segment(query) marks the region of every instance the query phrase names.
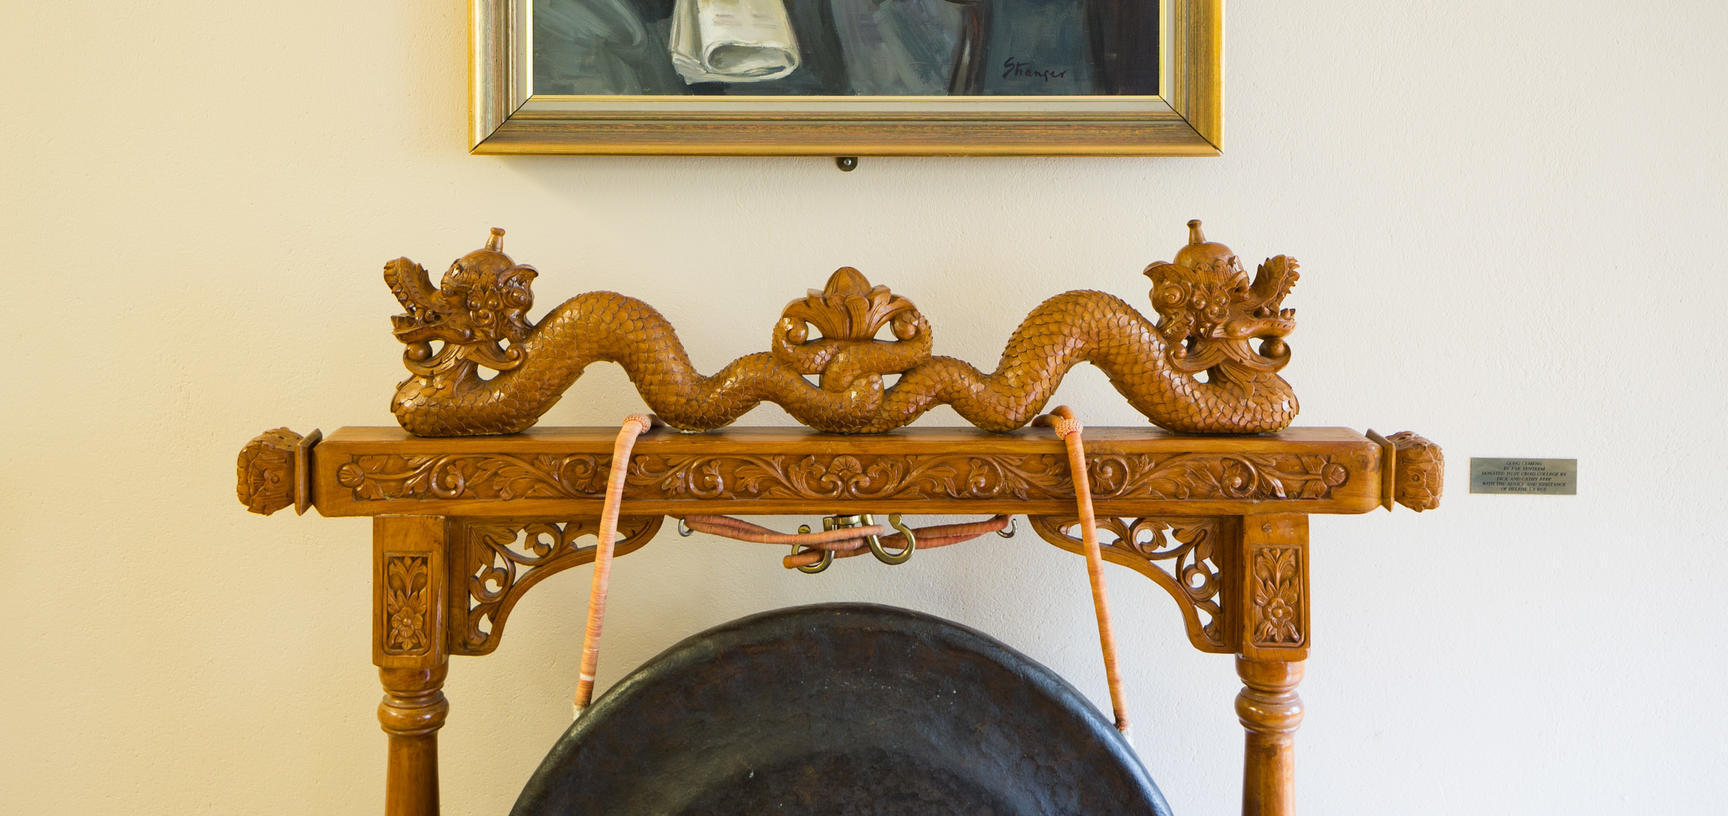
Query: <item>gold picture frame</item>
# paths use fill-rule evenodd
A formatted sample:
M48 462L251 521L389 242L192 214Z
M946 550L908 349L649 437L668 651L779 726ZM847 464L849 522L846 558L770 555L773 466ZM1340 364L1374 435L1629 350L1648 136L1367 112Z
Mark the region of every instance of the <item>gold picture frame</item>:
M471 0L470 152L477 154L753 155L881 156L890 155L1069 155L1202 156L1222 152L1223 0L1145 0L1159 3L1159 94L1139 96L944 96L912 97L858 96L750 97L615 95L557 96L531 93L530 0Z

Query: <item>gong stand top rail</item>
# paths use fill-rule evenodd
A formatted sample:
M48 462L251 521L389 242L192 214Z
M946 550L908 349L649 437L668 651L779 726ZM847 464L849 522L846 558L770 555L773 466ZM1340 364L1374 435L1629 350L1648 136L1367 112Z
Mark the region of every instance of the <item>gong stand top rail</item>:
M973 514L978 513L1059 514L1074 510L1073 482L1060 440L1041 428L999 435L970 429L920 428L869 436L826 434L795 428L742 428L694 435L659 428L640 438L626 477L624 504L631 515L871 513ZM599 514L616 428L542 428L507 436L421 439L394 428L352 426L308 442L285 428L261 435L241 458L274 473L241 474L242 501L264 512L287 506L314 507L324 516L447 515L468 517L591 516ZM1397 502L1398 445L1344 428L1298 428L1264 436L1216 437L1169 434L1152 429L1110 427L1087 430L1088 463L1095 505L1100 515L1254 515L1270 513L1355 514ZM1414 471L1401 483L1420 486ZM1423 499L1408 492L1402 498L1416 504Z

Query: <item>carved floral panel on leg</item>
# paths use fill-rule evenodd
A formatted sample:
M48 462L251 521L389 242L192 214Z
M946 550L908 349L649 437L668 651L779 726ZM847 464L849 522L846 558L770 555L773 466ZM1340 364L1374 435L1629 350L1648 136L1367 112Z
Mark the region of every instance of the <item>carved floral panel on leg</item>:
M1265 547L1255 549L1251 571L1252 583L1249 589L1253 619L1251 623L1252 641L1257 646L1280 646L1301 644L1304 640L1302 613L1301 552L1297 547Z
M424 655L431 649L433 634L430 630L430 605L431 557L423 553L386 552L383 564L383 653L390 655Z
M1307 583L1308 533L1307 517L1298 513L1244 517L1242 521L1240 566L1234 569L1236 584L1230 591L1238 597L1234 604L1240 616L1240 655L1255 661L1300 661L1305 659L1310 645L1311 629Z

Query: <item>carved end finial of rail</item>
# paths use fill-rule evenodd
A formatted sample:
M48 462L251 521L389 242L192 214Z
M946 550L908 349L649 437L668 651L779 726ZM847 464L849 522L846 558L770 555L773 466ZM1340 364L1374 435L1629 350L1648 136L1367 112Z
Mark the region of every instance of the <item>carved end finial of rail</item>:
M308 451L322 436L317 430L305 436L284 427L264 432L253 439L242 448L237 460L237 496L250 512L267 516L292 504L300 514L310 506Z
M1393 477L1393 497L1398 503L1418 512L1438 507L1443 490L1444 472L1444 457L1440 446L1412 432L1402 431L1385 438L1396 448L1395 469Z

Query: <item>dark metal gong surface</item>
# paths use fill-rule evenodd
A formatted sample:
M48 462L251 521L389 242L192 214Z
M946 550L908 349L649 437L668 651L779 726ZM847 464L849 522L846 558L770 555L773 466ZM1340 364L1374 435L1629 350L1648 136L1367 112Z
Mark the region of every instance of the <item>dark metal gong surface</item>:
M530 780L512 812L516 816L563 814L822 814L826 816L912 814L1047 816L1058 814L1169 814L1163 798L1124 740L1086 699L1050 670L982 633L929 615L875 604L833 604L772 611L725 624L678 643L626 677L565 732Z

